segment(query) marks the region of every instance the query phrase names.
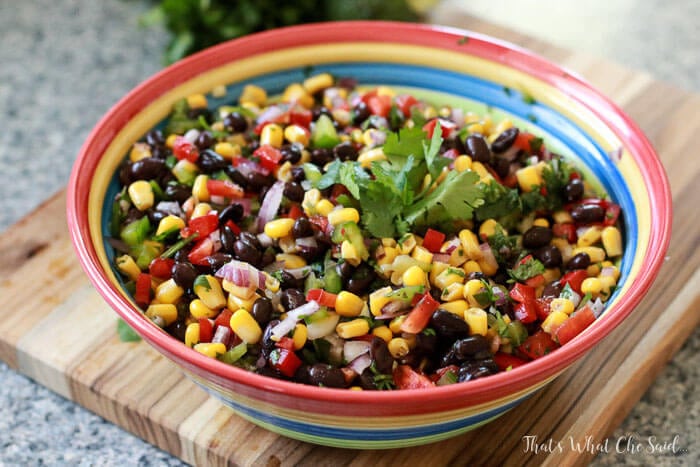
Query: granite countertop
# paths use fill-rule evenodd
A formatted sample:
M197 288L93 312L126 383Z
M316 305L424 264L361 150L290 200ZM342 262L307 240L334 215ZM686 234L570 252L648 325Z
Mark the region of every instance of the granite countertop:
M163 30L138 28L137 19L150 3L136 0L35 0L31 2L0 1L0 106L3 124L0 133L0 231L5 229L65 185L76 153L91 128L110 107L132 87L161 68L160 55L167 40ZM672 6L658 0L592 1L577 5L562 0L516 1L471 0L467 2L450 1L442 7L465 8L474 15L509 26L559 45L610 58L691 90L700 92L700 47L696 18L700 15L700 3L693 0L676 0ZM182 462L40 386L0 362L0 465L182 465ZM696 331L612 436L633 436L643 441L654 435L659 441L672 441L677 434L678 444L688 451L679 457L647 453L599 455L594 465L700 464L700 399L696 395L700 365L700 331ZM578 31L577 14L595 25L587 34Z

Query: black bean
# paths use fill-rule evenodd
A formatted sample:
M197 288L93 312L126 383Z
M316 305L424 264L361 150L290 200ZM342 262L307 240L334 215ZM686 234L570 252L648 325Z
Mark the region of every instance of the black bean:
M251 310L251 314L261 327L266 326L270 321L272 317L273 309L271 300L265 297L261 297L256 300L253 304Z
M512 127L502 132L491 145L491 150L495 153L500 153L504 152L510 148L513 144L519 133L518 128Z
M533 254L534 257L543 263L546 268L550 268L559 267L562 263L562 256L560 250L556 246L552 245L546 245L536 250Z
M315 107L312 111L312 120L315 121L322 115L325 115L331 118L332 118L332 116L331 111L327 108L323 106L319 106L321 107Z
M233 112L224 117L223 121L224 127L227 131L237 133L243 132L247 129L248 125L246 118L237 112Z
M229 262L233 259L231 255L226 253L220 252L216 252L209 256L207 259L212 270L212 272L216 272L219 269L225 264Z
M351 142L348 141L340 143L333 148L334 157L343 161L349 160L353 160L357 159L358 154L357 150Z
M276 319L269 322L266 327L263 333L263 336L261 340L261 351L262 356L266 359L268 358L271 351L276 348L276 341L272 339L272 330L276 325L280 323L280 320Z
M482 280L486 280L486 277L484 273L480 271L473 271L468 274L466 280L467 281L475 279Z
M226 166L231 165L222 156L212 150L207 149L201 152L197 161L197 164L204 172L209 173L220 170L223 170Z
M384 340L375 336L371 341L370 350L370 357L374 363L376 370L382 374L391 374L394 359L392 357L387 344Z
M280 274L280 285L281 289L286 290L286 289L295 288L299 289L303 288L305 281L304 277L299 278L295 278L292 274L288 273L287 271L281 270L279 274Z
M605 210L601 206L593 204L579 204L571 210L571 215L576 222L580 224L589 224L603 221L605 217Z
M295 373L293 378L296 382L304 384L311 385L310 374L310 370L311 366L307 364L303 363L299 367Z
M285 184L284 192L283 193L285 197L291 201L298 202L302 202L305 194L305 190L303 188L299 183L295 182L289 182Z
M285 289L281 294L280 298L280 302L287 312L303 305L307 302L303 292L297 289Z
M344 280L349 279L354 274L355 268L350 263L346 261L341 261L336 266L336 271L340 277Z
M489 366L485 366L479 362L470 362L461 366L458 373L458 382L463 382L473 380L481 377L488 376L497 372L492 370Z
M581 199L584 193L584 185L581 179L575 178L568 182L564 189L564 196L568 202L573 202L577 201Z
M187 263L188 261L189 248L192 248L188 245L183 248L179 250L173 255L173 259L178 263Z
M201 131L194 143L196 147L202 150L210 148L215 142L215 141L210 131Z
M468 336L469 332L469 327L465 321L465 320L454 314L442 309L439 309L434 312L431 318L430 325L443 340L453 341L459 338Z
M200 116L204 118L207 123L211 123L211 111L205 107L199 108L192 108L188 110L187 114L188 118L194 120L198 120Z
M377 388L375 381L375 376L373 372L367 367L358 378L360 387L366 390L376 390Z
M222 209L218 215L219 225L225 225L229 220L235 223L239 222L243 218L244 209L242 205L237 203L234 203L229 205Z
M505 178L510 172L511 162L504 158L500 157L495 157L492 163L492 167L501 178Z
M183 203L191 196L192 192L191 188L185 185L177 183L171 183L166 186L164 191L165 197L169 200L176 201L179 203Z
M313 262L319 255L322 251L318 245L316 246L299 246L298 255L302 257L308 263Z
M149 131L146 136L146 142L153 147L161 146L165 144L165 139L162 132L157 129Z
M456 341L453 347L455 353L455 357L460 361L465 361L479 352L488 350L490 346L489 341L481 335L476 334Z
M174 337L183 343L185 340L185 336L187 325L182 321L176 321L165 328L166 332L167 332Z
M361 100L353 109L352 116L353 114L353 123L358 125L365 121L365 120L371 116L371 112L368 106Z
M300 160L302 156L302 149L304 148L296 144L284 145L280 150L282 156L281 163L288 162L292 164L297 164Z
M249 263L252 265L257 265L260 261L262 257L262 254L260 250L255 248L248 243L245 242L240 239L234 242L234 253L237 259L241 261Z
M566 268L570 270L582 269L586 269L590 266L591 262L590 256L586 253L578 253L571 258L566 264Z
M533 225L522 236L522 243L525 248L534 249L547 245L553 239L553 233L551 229L543 226Z
M478 134L473 134L467 137L465 141L465 146L466 154L470 156L473 161L477 161L483 163L489 162L491 155L488 145L485 139L482 135L477 133Z
M363 295L374 280L376 276L373 270L364 263L358 266L353 275L347 282L346 287L348 291L358 295Z
M229 253L234 253L234 246L236 239L236 235L230 227L225 225L221 229L220 239L222 246L222 251Z
M311 161L315 164L322 167L333 160L333 154L331 150L323 148L315 148L311 153Z
M259 241L257 237L253 234L249 232L241 232L239 236L240 240L248 244L254 248L257 249L262 250L262 246Z
M232 165L227 165L224 169L224 171L229 178L236 184L240 186L244 189L248 187L248 181L246 177Z
M341 388L346 387L345 378L343 372L339 368L335 368L330 365L323 363L315 363L309 370L309 380L312 385L337 388Z
M156 179L168 170L163 160L151 157L149 157L137 161L130 165L130 171L131 181Z
M188 262L176 262L171 269L171 274L173 279L176 284L184 289L190 289L192 286L198 274L194 266Z
M151 153L153 158L155 158L164 160L173 153L170 150L165 147L161 146L157 146L153 148L152 149Z
M123 224L125 225L142 218L147 215L145 211L141 211L134 207L131 207L128 211L125 217Z
M264 187L268 187L272 185L275 180L270 176L266 176L258 172L250 172L246 177L247 186L254 190L260 191Z
M542 297L545 298L551 297L555 298L559 297L560 294L563 288L559 282L555 280L555 282L550 283L545 286L542 292Z
M300 183L306 179L305 170L301 167L293 167L291 171L292 178L294 182Z
M294 222L292 230L292 234L295 239L313 236L314 232L312 227L312 223L305 217L300 217Z
M416 335L415 347L410 352L422 356L427 356L429 357L434 354L438 343L438 336L434 333L428 334L421 332Z
M149 219L152 225L158 225L158 224L163 218L167 216L167 213L153 209L150 209L146 211Z

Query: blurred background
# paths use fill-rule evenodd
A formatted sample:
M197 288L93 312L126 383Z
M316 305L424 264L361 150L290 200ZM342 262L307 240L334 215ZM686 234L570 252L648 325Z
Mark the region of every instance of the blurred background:
M615 61L686 89L700 92L700 35L698 31L700 4L697 0L466 0L297 0L289 3L270 0L165 0L161 2L142 0L35 0L23 2L0 0L0 156L0 232L6 229L66 184L73 160L86 136L101 116L132 87L176 59L203 47L239 35L284 24L332 19L383 19L414 20L459 26L472 16L544 40L560 47ZM0 364L0 465L182 465L179 461ZM670 437L677 433L697 460L700 405L695 393L700 365L700 332L695 332L613 436L628 435ZM621 460L649 463L644 457L620 459L614 452L596 458L594 465L617 465Z

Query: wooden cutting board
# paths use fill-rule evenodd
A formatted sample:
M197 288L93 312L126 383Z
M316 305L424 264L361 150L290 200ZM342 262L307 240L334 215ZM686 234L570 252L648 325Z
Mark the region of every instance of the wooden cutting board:
M342 465L544 464L551 465L586 464L595 454L590 449L580 453L565 447L562 453L525 452L524 435L576 443L601 442L615 429L700 321L700 265L699 232L696 223L700 170L696 139L700 131L700 97L654 81L649 76L600 60L556 48L469 17L451 18L453 24L500 37L531 49L578 72L622 106L645 131L661 155L671 181L675 215L669 256L647 298L616 332L607 337L585 359L558 378L553 384L493 423L453 439L422 447L380 451L354 451L315 446L281 437L246 422L184 378L175 366L144 343L121 343L115 333L116 316L89 284L75 257L65 223L63 190L0 236L0 294L4 302L0 327L0 357L12 368L191 464L205 465Z

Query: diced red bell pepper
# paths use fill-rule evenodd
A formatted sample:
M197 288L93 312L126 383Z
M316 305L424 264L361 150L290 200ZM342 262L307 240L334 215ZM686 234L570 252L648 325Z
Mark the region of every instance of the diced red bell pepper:
M241 233L241 228L234 222L230 219L224 224L232 230L232 232L236 234L237 235Z
M194 244L195 245L188 255L188 260L194 265L205 266L209 266L208 257L213 254L214 245L212 240L207 237Z
M560 278L560 284L563 286L567 284L578 294L581 294L581 284L588 276L587 270L581 269L577 270L569 271Z
M297 125L308 129L312 120L312 112L307 109L297 105L292 108L289 113L290 124Z
M230 321L232 313L228 308L224 308L219 314L216 318L214 322L214 326L215 328L219 326L230 327Z
M430 375L429 379L434 383L437 383L444 375L450 371L456 375L459 371L459 367L456 365L447 365L449 366L442 367L436 370L434 374Z
M219 196L231 199L244 197L244 192L243 188L236 184L226 180L219 180L209 179L206 184L208 193L213 196Z
M185 159L192 163L196 163L199 156L199 152L196 146L188 141L182 136L178 136L175 140L173 147L173 153L175 157L179 160Z
M454 160L461 154L456 149L452 148L447 150L443 153L443 157L445 157L452 160Z
M369 109L372 114L384 117L388 116L391 109L392 102L391 101L391 97L387 95L375 95L369 97L366 103Z
M442 246L446 238L445 234L439 231L429 228L426 233L423 242L422 246L432 253L439 253Z
M304 215L304 213L301 207L297 203L293 203L289 208L289 212L288 212L286 217L293 219L298 219Z
M337 202L337 198L341 195L346 194L344 195L350 194L349 190L343 185L338 183L338 184L333 185L331 195L329 199L335 204Z
M515 301L519 303L534 301L536 297L536 292L534 288L525 284L524 284L518 282L517 281L509 292L509 296Z
M147 273L140 273L136 280L134 298L137 304L142 307L146 307L150 304L151 296L151 275Z
M562 345L567 343L579 334L595 321L595 316L592 310L589 306L585 306L585 307L575 312L556 329L555 334L557 341Z
M294 350L294 340L291 338L287 336L282 336L279 341L275 343L276 348L284 349L288 351L293 352Z
M336 303L337 295L333 293L328 292L322 289L310 289L307 293L306 297L307 301L315 301L323 306L334 308Z
M524 343L518 347L518 351L533 360L544 356L556 349L558 347L556 342L550 337L550 335L542 330L540 330L527 338Z
M613 203L609 203L606 209L605 216L603 223L606 226L611 226L616 224L618 220L621 211L621 207L617 204Z
M421 332L428 324L432 315L438 308L440 304L434 299L430 293L425 293L415 306L408 314L400 327L401 331L414 334Z
M195 233L197 233L200 239L207 237L218 228L218 216L216 212L210 212L204 215L190 219L187 226L182 229L180 233L183 238L188 237Z
M411 109L414 105L418 104L418 100L414 96L407 94L400 94L394 98L394 102L405 117L408 118L411 116Z
M565 224L558 223L554 223L552 227L553 235L559 238L565 238L570 244L574 244L577 240L577 236L576 229L575 225L571 223L563 223Z
M513 308L513 312L516 319L525 324L531 323L537 320L537 311L536 302L533 300L520 303L516 303Z
M309 217L311 223L316 225L322 231L327 234L331 234L331 227L326 216L317 215L313 215Z
M172 258L167 258L155 257L149 265L149 273L153 276L165 280L170 279L172 274L171 271L175 262Z
M537 318L542 321L547 318L551 311L551 303L554 297L549 297L545 298L537 298L535 302L536 306L535 308L536 310Z
M528 363L526 360L517 357L513 355L501 352L497 352L493 358L496 364L501 371L505 371L509 369L513 369Z
M293 377L299 367L301 366L302 362L293 351L285 349L275 348L270 355L269 359L271 366L287 377Z
M393 372L394 383L398 389L410 389L431 388L436 385L425 375L417 372L407 365L398 365Z
M528 153L534 154L538 154L541 152L542 144L540 144L536 149L538 150L533 150L532 144L533 140L537 140L536 136L530 133L520 131L513 144L516 147Z
M264 144L257 148L252 154L260 159L260 164L265 168L271 171L273 171L277 169L282 158L282 153L276 148L268 144Z
M426 132L429 139L433 137L434 130L439 120L441 130L441 137L446 138L456 127L456 123L443 119L435 118L425 124L422 129Z
M200 318L198 321L200 329L200 342L205 343L210 343L213 337L213 331L214 331L212 322L207 318Z

